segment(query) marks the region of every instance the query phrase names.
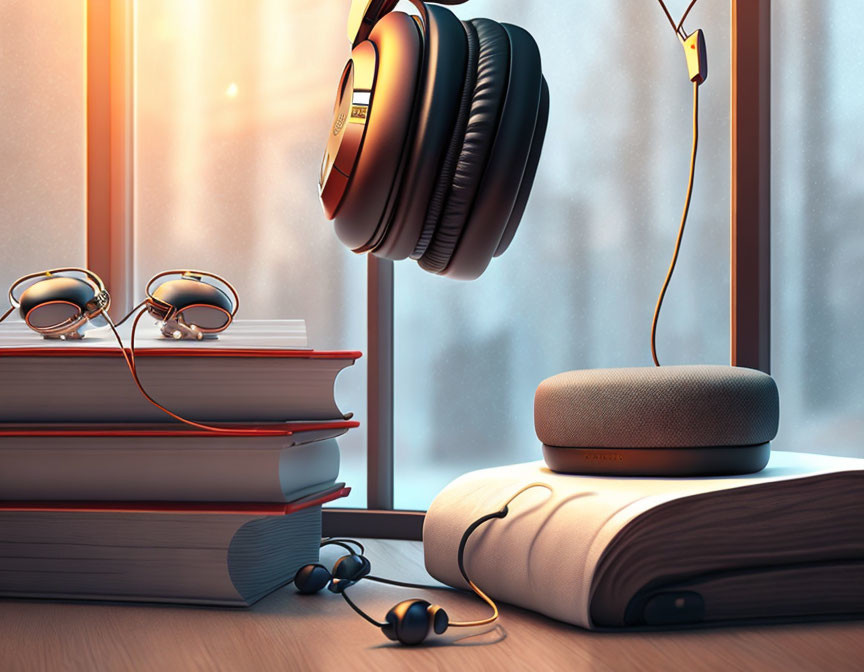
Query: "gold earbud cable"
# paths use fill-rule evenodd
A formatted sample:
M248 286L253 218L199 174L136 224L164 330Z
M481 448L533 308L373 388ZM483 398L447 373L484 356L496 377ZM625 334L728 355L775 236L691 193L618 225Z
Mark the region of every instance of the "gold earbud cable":
M656 350L656 333L658 320L663 301L677 262L690 205L694 181L695 166L698 144L698 100L699 82L693 82L692 129L692 142L688 183L685 201L672 258L654 310L651 328L651 354L655 366L660 366Z
M138 324L141 318L147 311L141 310L134 319L131 334L129 352L127 352L115 325L106 312L104 316L119 345L121 353L136 385L141 394L152 404L171 417L190 426L220 434L241 436L279 434L279 430L272 430L264 428L233 428L210 425L187 419L173 412L152 398L144 388L139 379L135 362L135 336ZM128 314L121 322L126 320L129 316Z
M656 350L656 332L660 312L667 289L676 266L690 205L694 181L695 166L698 144L698 90L700 82L693 80L692 126L692 145L691 150L688 183L685 201L672 258L656 304L652 320L650 344L652 357L655 366L660 366ZM689 37L683 27L683 23L698 0L691 0L678 23L676 24L663 0L657 0L677 37L683 42Z
M490 606L493 611L492 615L486 618L472 621L450 621L448 627L470 627L487 625L496 621L499 617L499 611L495 602L468 577L464 564L464 556L466 544L473 532L485 522L506 517L509 512L509 506L519 495L532 488L541 487L553 492L552 487L546 483L534 482L523 487L509 497L501 509L481 517L468 526L463 534L458 548L457 559L460 572L475 594ZM452 590L446 587L403 582L376 576L367 575L361 579L403 587L415 587L425 589L442 590ZM344 600L357 614L376 627L385 627L389 623L377 621L355 604L348 595L348 591L344 589L341 593ZM479 635L483 633L467 633L463 638ZM341 542L346 540L338 539L329 543Z
M545 483L539 482L534 482L523 487L515 493L508 499L500 510L482 517L470 525L466 530L459 545L458 558L458 563L461 574L472 590L492 608L494 614L484 619L469 621L451 621L448 626L455 627L465 627L480 626L490 624L497 620L499 616L499 611L496 603L469 578L464 566L464 553L467 542L472 533L482 524L495 518L504 518L509 512L509 505L520 495L530 489L538 487L544 488L552 492L552 487Z
M129 311L123 318L113 324L116 327L118 327L125 323L128 319L146 304L147 299L145 298Z

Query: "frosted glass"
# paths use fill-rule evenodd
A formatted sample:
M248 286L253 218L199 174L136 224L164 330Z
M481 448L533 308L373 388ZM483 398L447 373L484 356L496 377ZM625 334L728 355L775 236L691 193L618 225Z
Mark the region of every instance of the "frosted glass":
M781 425L775 448L864 457L864 223L864 92L858 83L864 58L860 29L864 22L864 7L859 3L788 0L772 3L772 368L781 393Z
M235 284L241 296L240 318L305 318L311 346L320 349L365 349L365 260L342 248L322 213L317 196L317 173L328 129L336 86L348 52L343 27L348 5L340 2L305 2L301 0L150 0L135 2L135 261L138 294L149 275L168 268L198 267L222 274ZM337 379L337 400L342 410L354 412L364 425L340 439L343 456L342 478L354 488L348 505L365 506L365 359L360 360Z
M511 248L477 281L467 283L431 276L407 261L396 266L396 505L403 508L424 508L446 483L467 470L541 458L540 446L533 429L533 394L540 380L567 369L651 365L649 341L652 312L671 256L686 187L690 142L691 88L681 47L656 2L563 2L474 0L453 10L463 19L485 16L523 26L536 36L551 97L548 133L531 200ZM667 295L658 329L658 353L662 363L729 363L729 2L699 2L689 15L687 29L704 28L709 56L709 79L700 91L700 145L692 207L676 273ZM681 15L687 2L669 2L672 14Z
M5 291L14 280L23 274L60 266L85 264L86 175L85 58L85 2L72 0L3 0L0 5L0 155L2 162L0 177L0 233L0 293L5 304Z

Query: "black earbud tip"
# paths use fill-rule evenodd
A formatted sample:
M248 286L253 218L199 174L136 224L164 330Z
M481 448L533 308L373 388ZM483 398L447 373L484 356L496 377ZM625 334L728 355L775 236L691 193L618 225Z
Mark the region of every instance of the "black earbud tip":
M320 564L307 564L299 569L294 578L294 585L298 592L302 594L313 594L318 592L326 586L330 581L332 577L327 568Z
M333 581L328 588L335 593L340 593L345 589L369 574L371 570L371 565L368 559L364 556L357 554L351 554L340 557L333 566Z
M351 554L340 557L333 566L333 576L340 579L344 579L357 580L368 574L371 569L371 565L366 557L358 554Z
M446 631L449 625L449 618L445 610L437 605L433 605L428 609L432 615L432 628L435 634L441 635Z
M387 625L382 626L382 632L390 639L406 645L417 645L424 641L430 630L430 603L420 599L411 599L401 602L390 609L385 618Z

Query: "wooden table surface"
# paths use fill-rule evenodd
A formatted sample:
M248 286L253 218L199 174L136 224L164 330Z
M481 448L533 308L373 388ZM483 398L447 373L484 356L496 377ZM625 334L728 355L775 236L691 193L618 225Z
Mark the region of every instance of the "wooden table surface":
M704 670L864 670L864 622L769 625L644 633L592 633L505 605L498 630L457 643L413 648L398 647L351 611L338 596L328 593L300 597L289 585L247 610L171 606L0 599L0 670L152 670L162 672L178 670L446 670ZM481 602L474 597L437 591L418 591L366 583L351 588L353 599L381 620L389 607L407 597L424 596L443 605L454 618L477 618L488 613ZM431 581L423 570L422 547L418 542L371 540L366 543L374 574L421 582ZM327 548L327 559L338 557Z

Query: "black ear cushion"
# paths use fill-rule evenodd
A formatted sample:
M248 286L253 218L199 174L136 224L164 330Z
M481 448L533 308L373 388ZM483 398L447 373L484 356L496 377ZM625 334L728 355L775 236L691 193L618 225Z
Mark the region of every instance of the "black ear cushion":
M540 53L536 43L528 32L517 26L502 24L510 43L509 78L498 126L481 181L470 209L468 218L444 275L461 279L473 279L480 276L489 264L506 228L520 190L531 149L542 93L542 74Z
M419 98L414 112L415 120L411 134L412 140L402 178L399 193L389 227L374 253L378 256L394 259L403 259L414 251L425 221L427 209L434 186L441 171L447 148L453 133L459 110L468 59L468 41L462 23L450 10L440 6L427 5L424 20L424 62Z
M477 32L479 47L477 73L464 140L443 211L428 248L419 261L420 266L431 272L440 273L445 270L464 229L487 163L498 126L501 109L505 98L509 73L510 43L507 33L501 25L488 19L475 19L470 22Z
M419 259L426 251L432 239L444 208L459 158L470 113L476 78L479 52L479 42L476 30L469 22L459 22L466 39L467 57L457 116L452 131L441 168L430 198L422 229L414 250L411 255L412 259Z
M548 122L549 104L549 92L545 77L542 80L541 99L530 152L529 156L516 201L505 229L493 256L500 256L507 248L513 239L522 217L532 188L544 142Z

